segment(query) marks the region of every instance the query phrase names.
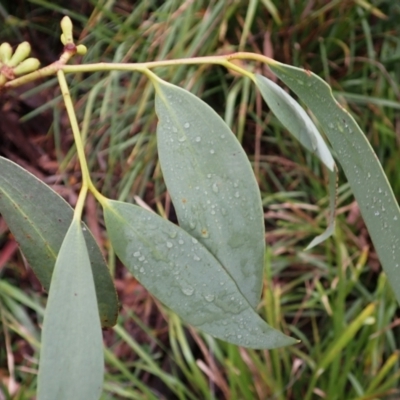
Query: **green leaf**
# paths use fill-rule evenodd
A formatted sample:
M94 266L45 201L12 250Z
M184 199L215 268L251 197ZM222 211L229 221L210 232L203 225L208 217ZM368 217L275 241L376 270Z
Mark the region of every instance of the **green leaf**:
M73 210L56 192L21 167L7 159L0 157L0 212L20 246L22 251L45 290L49 290L50 282L56 258L66 233L72 220ZM118 301L114 285L107 265L95 240L86 225L82 224L84 235L86 241L94 277L99 310L102 327L110 327L115 325L118 314Z
M382 265L399 303L400 303L400 210L390 185L376 155L367 139L351 115L337 103L328 84L314 74L304 70L275 62L270 65L271 70L292 90L296 93L310 110L318 121L328 138L344 171L352 189Z
M212 255L199 241L177 226L153 213L133 205L108 199L103 205L107 232L116 254L140 283L162 302L169 307L187 322L205 332L223 340L239 345L252 348L274 348L296 343L296 341L271 327L261 319L244 297L231 277Z
M84 236L79 221L74 219L66 235L59 252L52 277L49 295L43 325L38 381L38 400L95 400L99 399L102 391L104 368L103 343L95 290L90 262Z
M334 171L334 161L332 155L315 125L303 108L287 93L279 86L272 81L261 75L256 74L254 80L263 98L271 110L278 119L299 142L307 149L314 154L326 165L329 170Z
M328 147L312 120L301 106L287 93L279 86L272 81L263 76L256 74L254 77L254 81L268 106L278 119L299 142L308 150L316 155L326 166L329 170L330 213L328 226L322 234L314 238L311 243L307 246L307 250L317 245L325 240L333 234L335 227L336 189L337 172L336 172L334 160Z
M248 159L239 142L222 119L208 105L188 91L160 80L156 80L156 110L159 120L157 131L158 152L164 178L178 217L180 226L203 244L218 260L231 276L244 296L254 309L258 304L261 294L265 247L263 210L258 186Z

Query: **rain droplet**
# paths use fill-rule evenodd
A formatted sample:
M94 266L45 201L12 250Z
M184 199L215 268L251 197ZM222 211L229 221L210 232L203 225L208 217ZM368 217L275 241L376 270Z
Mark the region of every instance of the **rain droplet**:
M184 242L183 240L179 240L178 242L181 246L182 244L183 246Z
M215 297L214 295L210 294L209 294L205 296L206 301L210 302L214 301Z
M212 186L212 190L216 193L218 193L219 189L218 190L218 186L215 182Z
M210 151L210 154L214 154L215 152L212 148Z
M396 221L398 218L397 216L394 216L393 219L394 220Z
M380 187L378 190L379 193L382 193L382 189Z
M190 223L189 221L189 226L191 229L195 229L196 225L196 223L192 221Z
M207 178L211 178L213 176L211 174L207 174Z
M224 214L224 216L228 214L227 213L225 209L223 208L221 208L221 212L223 216Z
M197 243L198 243L197 239L193 238L192 239L192 243L196 244Z
M180 142L184 142L186 139L186 137L182 136L184 137L179 138L178 141Z
M144 258L146 257L142 256L138 258L139 261L143 261L146 259Z
M173 132L176 132L174 133L178 132L178 129L176 127L174 127L172 128Z
M242 335L238 334L237 337L239 339L243 338L242 337Z
M141 253L138 251L137 251L132 255L135 257L140 257Z
M239 198L240 197L240 193L238 192L236 192L235 195L236 198Z
M173 246L174 245L170 242L166 242L166 246L169 248L172 248Z
M375 214L375 216L379 216L380 215L379 211L377 211L373 214Z
M200 261L202 259L196 255L192 258L196 261Z
M196 142L200 142L201 140L201 139L198 135L195 139Z
M223 140L225 137L225 135L223 134L220 136Z
M186 122L184 125L184 126L186 129L190 127L190 123Z
M142 266L139 271L142 273L144 272L144 268Z
M182 292L186 295L189 296L193 295L194 291L194 288L190 286L189 286L185 288L182 288Z

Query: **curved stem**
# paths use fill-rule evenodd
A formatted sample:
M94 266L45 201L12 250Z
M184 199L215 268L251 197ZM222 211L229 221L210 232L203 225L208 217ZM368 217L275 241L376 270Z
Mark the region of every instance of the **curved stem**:
M84 151L84 147L79 128L70 93L63 70L59 70L57 73L59 83L64 102L71 126L80 164L82 175L82 187L78 199L74 214L74 218L81 219L82 212L88 189L88 188L93 187Z

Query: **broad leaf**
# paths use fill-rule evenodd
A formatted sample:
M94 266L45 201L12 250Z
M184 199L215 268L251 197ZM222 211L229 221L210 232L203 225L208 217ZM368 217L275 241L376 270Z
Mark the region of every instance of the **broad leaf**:
M58 255L52 278L43 325L38 380L38 400L99 400L102 391L104 368L103 343L95 290L90 262L83 233L79 222L74 219L65 237Z
M330 216L329 223L325 232L315 238L306 248L309 249L319 244L333 234L335 226L336 181L336 172L334 160L329 149L312 120L301 106L288 94L280 87L272 81L263 76L256 74L254 77L254 81L268 106L278 119L299 142L308 150L316 155L326 166L329 170L330 211Z
M177 226L153 213L131 204L108 200L104 207L105 223L110 240L117 255L135 277L156 297L175 312L187 322L203 331L223 340L239 345L252 348L274 348L296 343L296 341L271 327L261 319L244 297L231 277L212 255L199 241Z
M400 303L400 210L389 183L375 153L367 139L351 115L337 103L328 84L311 72L274 62L270 66L271 70L292 90L296 93L315 116L328 138L344 171L352 189L380 260L399 303Z
M21 167L7 159L0 157L0 212L5 220L20 246L23 253L46 291L49 290L51 277L58 252L72 219L73 211L67 202L49 187ZM118 312L118 300L112 279L108 267L94 238L86 226L82 224L84 235L86 241L94 277L99 310L102 326L109 327L115 325Z
M188 91L160 80L156 80L156 110L159 120L157 131L158 152L163 175L177 214L180 226L203 244L218 260L231 276L244 296L254 309L258 304L261 293L265 244L263 211L258 186L248 159L239 142L222 119L208 105Z

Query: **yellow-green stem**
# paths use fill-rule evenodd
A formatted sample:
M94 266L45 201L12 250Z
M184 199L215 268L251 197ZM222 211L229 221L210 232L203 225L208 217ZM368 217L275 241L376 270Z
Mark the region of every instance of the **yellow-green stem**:
M65 73L90 72L107 71L142 71L145 69L152 69L158 67L188 65L196 65L209 64L220 65L251 78L253 74L230 61L239 59L256 61L268 64L277 63L272 59L262 55L244 52L239 52L228 55L178 59L172 60L165 60L141 63L102 63L79 65L65 65L68 60L73 54L65 53L61 56L60 60L50 65L31 73L10 81L4 84L5 88L17 87L31 81L47 76L54 75L57 71L61 70Z

